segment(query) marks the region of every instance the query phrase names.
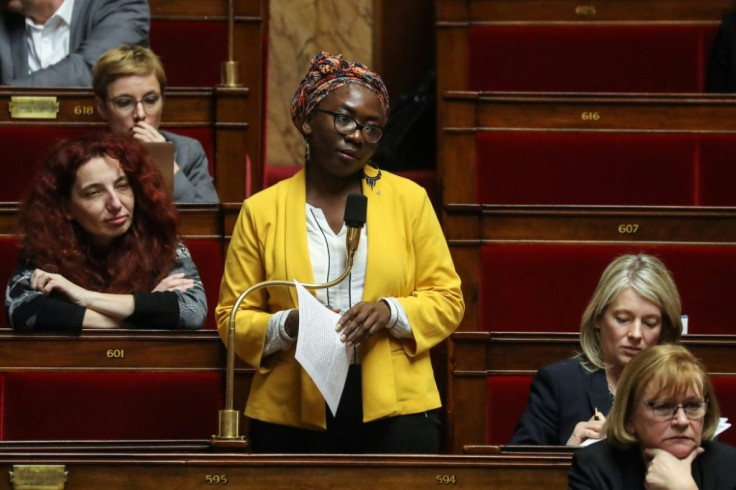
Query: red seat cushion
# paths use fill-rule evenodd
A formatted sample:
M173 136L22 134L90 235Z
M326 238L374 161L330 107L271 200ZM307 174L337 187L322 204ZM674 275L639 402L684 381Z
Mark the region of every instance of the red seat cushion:
M736 303L736 289L732 286L736 273L736 248L728 246L684 245L658 245L619 244L613 245L581 244L494 244L482 246L479 294L479 329L491 331L579 331L580 318L597 284L601 274L612 259L621 254L645 252L658 256L671 271L681 296L683 313L689 315L689 332L700 334L734 334L731 311L723 306Z
M3 428L5 440L78 440L193 439L208 438L217 431L217 419L224 397L221 373L121 372L11 372L5 374L5 396Z
M700 160L699 171L696 176L696 184L698 184L699 204L706 206L736 206L736 192L734 192L733 184L736 180L736 165L734 165L734 155L736 155L736 135L730 134L711 135L702 135L700 150Z
M476 137L476 170L475 191L477 203L502 204L652 205L694 205L693 175L697 144L696 135L654 134L519 131L479 132ZM663 175L667 175L667 184L663 184Z
M492 91L595 92L651 92L660 93L683 92L703 92L705 66L717 25L707 24L617 24L587 23L583 24L480 25L468 28L470 90Z
M511 438L514 429L528 402L529 391L533 376L487 376L487 397L486 444L507 444Z

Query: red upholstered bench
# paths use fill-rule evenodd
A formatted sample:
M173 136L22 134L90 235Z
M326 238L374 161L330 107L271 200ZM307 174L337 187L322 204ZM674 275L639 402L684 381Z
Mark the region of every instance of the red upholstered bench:
M596 23L513 24L478 25L468 28L469 90L488 91L595 92L647 92L652 93L703 92L705 67L717 24L663 23L608 24Z
M151 22L150 37L150 48L160 56L166 72L168 85L190 87L214 86L220 83L221 63L227 60L227 23L223 21L214 21L204 22L173 20L155 20Z
M527 404L530 385L533 377L526 375L520 376L487 376L486 416L486 444L507 444L511 437L514 429Z
M545 131L484 131L476 134L476 161L475 202L489 204L594 205L695 205L694 189L695 165L698 141L696 134L684 134ZM667 183L663 185L664 175Z
M628 244L603 245L578 243L574 244L494 244L481 246L480 284L478 294L480 329L488 331L518 331L537 332L578 331L581 315L596 286L601 273L610 261L619 254L645 252L658 256L672 272L681 294L684 314L689 315L689 332L700 334L735 334L732 316L729 309L723 306L736 303L736 290L732 287L736 274L736 247L709 245L650 245Z
M218 301L220 284L223 273L223 261L222 246L219 239L215 238L211 239L186 239L185 242L191 253L194 262L198 269L204 287L208 305L208 310L207 319L204 328L209 329L216 329L216 325L214 315L214 311Z
M2 433L4 440L106 440L161 439L195 439L208 438L217 431L217 416L223 397L223 384L220 373L124 372L57 372L5 372L5 388Z

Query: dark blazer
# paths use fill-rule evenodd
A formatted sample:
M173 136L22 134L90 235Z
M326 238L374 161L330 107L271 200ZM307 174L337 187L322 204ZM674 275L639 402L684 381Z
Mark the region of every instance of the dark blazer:
M125 44L131 44L147 46L150 23L150 14L147 0L75 0L70 28L69 55L57 63L28 75L28 64L27 43L25 35L25 17L8 11L0 11L0 84L22 86L62 86L91 87L91 69L103 53L112 48Z
M535 376L530 389L529 402L515 429L509 444L548 445L565 445L577 423L590 419L594 413L594 407L607 416L612 404L604 370L598 370L591 372L585 369L580 362L580 358L576 357L540 368Z
M639 446L635 445L625 450L619 450L604 441L578 450L574 453L572 465L569 471L569 489L574 490L592 489L599 490L631 490L644 489L646 469ZM706 441L701 444L706 451L695 458L692 465L692 475L699 489L704 490L736 490L736 472L733 467L736 462L736 448L718 442Z
M725 16L723 19L712 46L706 73L706 92L713 93L729 93L736 92L736 13L732 13Z

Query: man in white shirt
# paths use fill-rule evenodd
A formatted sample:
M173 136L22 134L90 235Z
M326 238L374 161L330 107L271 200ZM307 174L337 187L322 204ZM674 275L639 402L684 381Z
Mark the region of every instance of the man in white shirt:
M91 87L91 69L101 54L114 47L125 44L148 45L148 36L150 25L150 13L146 0L0 0L0 84L20 86L66 86Z

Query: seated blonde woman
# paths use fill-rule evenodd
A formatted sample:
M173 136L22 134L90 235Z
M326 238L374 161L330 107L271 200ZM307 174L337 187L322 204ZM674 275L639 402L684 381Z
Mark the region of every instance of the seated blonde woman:
M622 374L616 399L603 428L607 440L576 451L569 474L569 489L627 490L645 489L736 489L736 472L733 467L736 462L736 448L712 441L719 418L719 407L705 367L685 347L677 345L659 345L651 348L636 357L627 365Z

